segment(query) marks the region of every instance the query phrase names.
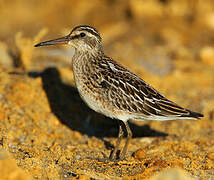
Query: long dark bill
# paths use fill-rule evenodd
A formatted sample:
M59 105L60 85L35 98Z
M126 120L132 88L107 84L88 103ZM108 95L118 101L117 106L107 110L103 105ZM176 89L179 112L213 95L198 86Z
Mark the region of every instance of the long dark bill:
M35 45L34 47L45 46L50 45L63 44L67 44L68 43L70 39L69 40L69 36L64 36L66 37L63 37L52 40L41 42Z

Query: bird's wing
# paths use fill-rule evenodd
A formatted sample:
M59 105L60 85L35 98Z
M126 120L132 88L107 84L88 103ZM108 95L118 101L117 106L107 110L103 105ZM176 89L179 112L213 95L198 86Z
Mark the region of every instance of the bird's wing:
M132 73L111 59L107 57L101 61L100 61L99 65L100 73L100 77L102 77L100 84L104 90L105 97L106 97L108 102L111 102L111 104L119 109L133 113L142 114L146 116L161 116L166 117L170 116L181 117L192 117L196 118L200 116L200 114L195 113L181 107L175 103L169 100L136 75Z

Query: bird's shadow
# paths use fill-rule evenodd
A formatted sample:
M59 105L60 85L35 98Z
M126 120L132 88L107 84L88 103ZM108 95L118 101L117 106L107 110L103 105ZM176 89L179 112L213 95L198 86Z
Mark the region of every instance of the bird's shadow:
M70 85L68 85L62 82L58 70L55 68L46 68L42 73L34 72L30 72L29 75L31 77L36 77L40 76L42 79L43 87L45 91L49 101L50 105L52 111L60 121L72 130L76 130L83 134L87 134L89 137L94 136L102 139L105 137L117 137L118 130L118 126L116 121L99 114L92 110L82 101L76 88ZM130 127L133 133L133 137L163 137L169 135L167 134L156 130L152 130L148 125L140 126L130 123ZM113 146L106 142L105 141L106 146Z

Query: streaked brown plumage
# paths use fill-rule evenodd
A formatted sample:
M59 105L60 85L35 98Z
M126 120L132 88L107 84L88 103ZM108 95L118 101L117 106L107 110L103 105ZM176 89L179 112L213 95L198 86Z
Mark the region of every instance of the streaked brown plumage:
M104 54L102 47L100 34L95 28L88 26L78 26L73 29L69 35L58 39L42 42L34 46L40 46L58 44L68 44L75 48L75 54L72 61L74 76L77 88L82 98L86 103L90 107L94 110L111 118L119 120L119 131L118 140L115 148L110 157L112 160L116 159L116 153L122 137L123 137L123 132L122 127L124 122L127 132L127 139L120 157L122 160L125 156L129 140L131 138L132 134L127 121L132 119L140 121L147 120L155 120L160 121L180 119L197 119L204 116L203 115L181 107L168 99L162 95L143 80L133 73L129 71Z

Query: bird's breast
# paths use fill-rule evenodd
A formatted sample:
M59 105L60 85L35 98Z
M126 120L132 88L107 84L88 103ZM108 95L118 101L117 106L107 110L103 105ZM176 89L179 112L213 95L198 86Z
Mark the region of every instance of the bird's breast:
M96 82L94 81L93 80L94 69L92 64L90 64L89 59L80 55L80 56L73 57L72 65L72 69L73 69L75 83L79 93L84 102L92 109L98 112L100 112L100 108L101 109L105 108L103 106L102 100L100 99L98 86L96 86Z

